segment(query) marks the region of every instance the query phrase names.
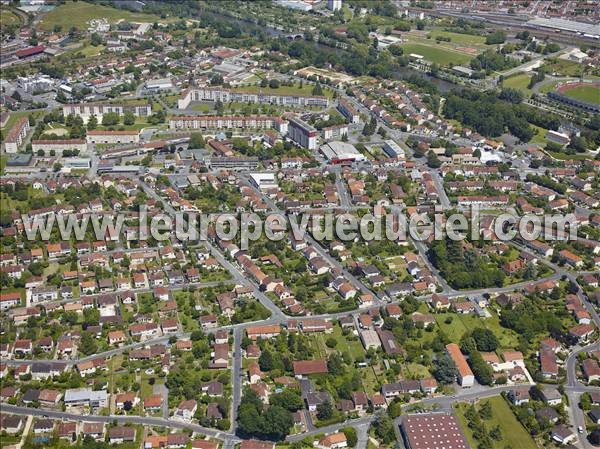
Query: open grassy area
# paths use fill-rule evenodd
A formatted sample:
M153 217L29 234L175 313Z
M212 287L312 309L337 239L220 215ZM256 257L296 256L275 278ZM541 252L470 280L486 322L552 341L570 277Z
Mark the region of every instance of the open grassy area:
M52 31L55 25L61 26L64 30L68 30L73 26L83 30L87 29L89 20L105 18L110 23L116 23L122 20L127 21L152 22L161 20L158 16L141 13L134 13L126 10L91 4L83 1L69 2L59 6L47 14L39 23L39 29L46 31Z
M547 63L542 66L548 74L559 76L571 76L573 77L580 76L583 66L580 64L574 61L552 58Z
M516 89L528 94L532 91L528 87L531 78L531 74L523 73L518 73L503 80L502 87Z
M574 87L565 91L564 95L577 100L584 101L589 103L600 104L600 87L591 85L589 86L580 86Z
M21 20L19 16L8 8L2 7L0 10L0 29L8 26L17 25L21 25Z
M404 53L408 55L412 53L422 55L427 60L445 66L450 64L459 65L466 63L473 59L474 55L470 55L442 47L437 48L434 40L431 44L409 43L400 45L404 49Z
M547 143L545 137L548 131L547 129L542 128L535 125L529 125L534 128L536 131L536 135L528 142L534 144L536 143L539 144L543 144Z
M493 441L492 449L502 449L509 447L524 449L537 449L537 446L524 427L519 423L506 402L500 395L484 400L478 403L478 407L485 402L489 402L492 407L492 419L486 422L487 431L499 424L502 433L502 437L501 441ZM477 443L473 436L473 432L468 426L464 414L467 409L468 405L463 403L458 405L455 409L463 430L472 448L477 447Z

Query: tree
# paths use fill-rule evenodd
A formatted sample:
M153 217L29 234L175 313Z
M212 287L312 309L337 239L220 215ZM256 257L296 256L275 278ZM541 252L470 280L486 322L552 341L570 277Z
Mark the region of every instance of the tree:
M304 404L302 398L296 390L287 388L280 393L272 395L269 399L271 405L278 405L285 408L290 411L294 412L303 408Z
M134 124L136 119L134 114L130 111L126 111L124 114L124 116L123 121L124 125L132 125Z
M95 339L90 332L84 331L81 335L79 350L85 355L91 355L97 352L97 344Z
M269 87L272 89L278 89L280 85L279 81L276 79L271 79L269 82Z
M350 427L346 427L339 430L344 433L345 437L346 435L347 445L350 447L355 447L358 441L357 433L355 428Z
M91 36L90 41L91 45L94 46L98 46L102 44L102 40L101 36L97 33L93 33Z
M442 384L450 384L454 382L458 374L457 368L454 362L451 357L447 354L443 354L434 361L434 369L433 374L436 380Z
M105 126L113 126L118 124L120 120L120 117L118 113L114 112L109 112L105 114L104 114L102 118L102 125Z
M488 35L485 42L488 45L499 44L505 42L506 38L506 36L504 32L500 30Z
M441 166L441 162L436 154L432 151L429 151L427 155L427 165L431 168L438 168Z
M205 141L201 133L193 133L190 135L189 148L192 149L201 149L205 147Z
M393 422L389 416L383 412L378 412L373 422L373 425L376 437L385 444L391 443L395 438L394 426Z
M472 337L474 340L479 351L492 352L496 350L499 345L498 339L492 331L488 329L484 328L475 328L472 333Z
M330 401L326 401L322 403L317 405L317 418L320 420L325 420L330 419L333 415L333 409L332 405Z
M87 124L87 129L89 130L93 130L97 128L98 122L98 121L95 115L93 113L89 118Z
M323 91L320 83L317 82L313 88L312 91L312 95L323 95Z

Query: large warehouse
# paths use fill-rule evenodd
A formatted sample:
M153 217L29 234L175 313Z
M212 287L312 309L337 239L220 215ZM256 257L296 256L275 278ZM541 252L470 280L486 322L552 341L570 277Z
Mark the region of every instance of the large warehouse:
M347 162L361 161L365 161L365 156L361 153L351 144L339 141L333 141L325 144L320 147L321 152L331 163L336 164Z

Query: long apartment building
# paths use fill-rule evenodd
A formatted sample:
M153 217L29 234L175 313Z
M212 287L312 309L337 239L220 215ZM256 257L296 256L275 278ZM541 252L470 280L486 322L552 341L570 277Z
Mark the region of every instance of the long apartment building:
M16 153L30 129L29 120L27 117L23 117L15 123L6 136L4 143L5 147L5 151L8 153Z
M57 154L62 155L65 150L73 151L76 150L80 153L83 153L87 151L86 139L59 139L57 140L32 140L32 150L34 154L37 154L39 150L43 151L45 156L51 155L52 150Z
M66 117L71 114L80 116L86 121L93 115L95 115L99 121L104 114L113 112L123 116L127 112L132 112L135 116L142 117L149 117L152 113L151 103L128 104L106 103L79 103L77 104L67 104L63 105L63 115Z
M169 121L169 126L171 130L184 129L270 129L272 128L284 135L288 133L288 122L279 117L269 116L174 116Z
M318 142L317 138L318 136L318 132L314 127L300 119L295 117L289 117L288 134L289 138L301 147L316 151Z
M191 102L221 101L222 103L233 102L265 104L269 104L293 107L329 107L329 101L327 97L323 96L314 96L292 95L258 92L251 92L235 91L219 87L191 88L183 92L182 96L178 101L178 108L183 109L187 108Z

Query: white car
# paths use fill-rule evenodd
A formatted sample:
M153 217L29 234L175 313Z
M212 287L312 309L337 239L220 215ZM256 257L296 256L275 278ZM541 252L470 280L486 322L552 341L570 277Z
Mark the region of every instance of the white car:
M578 428L578 432L581 433L583 433L584 429L583 430L583 426L579 426Z

